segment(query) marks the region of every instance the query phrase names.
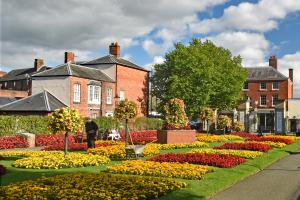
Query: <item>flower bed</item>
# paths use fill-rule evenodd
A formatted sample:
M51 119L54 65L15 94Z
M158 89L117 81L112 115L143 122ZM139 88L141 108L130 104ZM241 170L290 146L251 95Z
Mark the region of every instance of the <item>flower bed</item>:
M240 150L224 149L218 149L204 148L202 149L194 149L190 152L195 153L201 153L212 154L229 155L242 157L247 158L255 158L260 156L264 154L263 153L259 151Z
M259 137L257 136L256 135L245 132L238 132L236 133L232 133L231 135L239 136L243 138L250 139L255 139Z
M222 142L234 140L242 140L243 138L238 136L232 135L210 135L202 134L198 134L197 136L197 140L203 142L209 142L207 143L216 142Z
M152 142L156 140L157 140L157 130L147 130L149 131L144 131L130 132L131 139L129 137L129 141L133 140L131 141L134 143L147 143ZM121 133L121 141L125 141L125 133L123 130Z
M295 140L300 140L300 137L293 136L279 135L271 135L269 136L263 136L266 138L270 138L268 137L275 138L279 138L293 140L291 141L295 142Z
M267 144L265 144L254 142L238 142L234 143L226 143L214 148L215 149L229 149L244 150L259 151L266 152L270 150L271 148L271 146Z
M71 151L84 151L88 149L87 144L88 143L73 143L69 144L68 142L68 150ZM47 151L52 150L50 151L54 150L64 150L64 144L62 143L58 143L58 144L47 146L42 149ZM107 143L98 143L100 144L95 144L96 147L102 147L111 146L111 144Z
M247 159L236 156L223 155L215 154L195 153L167 153L169 154L164 154L153 157L147 160L150 160L148 161L165 162L174 162L185 163L185 162L193 164L197 164L208 165L225 168L230 168L245 162L246 160Z
M121 144L123 145L114 145L105 147L101 147L88 149L88 153L90 154L106 156L112 159L123 159L126 157L125 148L125 144ZM149 156L157 154L159 154L159 149L152 145L147 145L144 150L143 156Z
M282 138L270 136L264 136L262 137L261 137L249 139L249 141L260 141L258 142L262 141L262 142L266 141L275 142L275 143L277 142L284 143L288 145L293 143L293 140L285 138Z
M147 145L149 146L155 146L157 149L162 150L178 149L185 148L195 148L208 147L208 144L203 142L195 141L197 142L195 142L191 144L159 144L155 143Z
M0 176L1 176L5 174L6 174L6 168L2 165L0 165Z
M67 168L78 167L95 166L99 166L107 163L111 160L110 159L104 156L95 155L91 155L76 153L69 153L65 156L62 154L51 154L49 153L48 155L40 156L33 156L16 160L12 165L12 166L20 168L41 169L54 169Z
M49 155L61 155L59 154L63 155L64 154L63 151L2 151L4 152L0 152L0 156L7 157L32 157L37 156L37 157Z
M278 142L264 141L257 141L258 142L257 143L270 145L272 148L282 148L286 146L286 144L284 143ZM250 141L253 143L257 142L255 141Z
M4 149L19 148L25 148L29 146L28 142L25 140L27 139L21 136L10 136L8 137L1 137L0 140L0 149Z
M3 197L3 199L31 199L35 196L35 199L133 199L137 200L142 199L146 200L155 199L169 192L185 187L185 183L174 180L149 177L142 177L119 175L113 175L102 173L75 173L69 174L45 178L47 177L43 177L35 180L26 181L8 185L0 188L0 193Z
M209 170L208 166L194 165L186 163L181 164L177 163L161 162L163 163L148 161L133 160L129 161L125 161L118 165L109 166L107 169L108 172L113 173L127 174L147 176L153 176L173 178L194 179L202 179L203 175L207 173Z
M58 134L54 135L36 135L35 142L37 147L38 146L45 146L56 145L62 143L64 143L64 134ZM69 135L68 138L68 144L75 143L75 137L71 135Z

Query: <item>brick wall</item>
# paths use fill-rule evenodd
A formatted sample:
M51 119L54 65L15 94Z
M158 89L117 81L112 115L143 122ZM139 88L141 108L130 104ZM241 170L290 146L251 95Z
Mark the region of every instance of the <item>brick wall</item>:
M248 82L248 86L249 90L243 92L245 96L249 96L251 99L251 103L253 107L256 100L258 103L258 108L271 108L272 106L272 96L277 94L279 100L286 100L292 96L291 92L292 90L291 85L288 80L284 80L286 81L279 81L279 89L277 90L272 90L272 83L273 81L255 81ZM266 95L267 99L267 104L268 105L260 107L260 96L262 95ZM266 82L267 86L267 89L265 90L260 90L260 82Z
M20 98L26 97L28 96L28 92L26 91L9 90L2 90L1 88L0 93L0 97L22 97Z
M120 66L122 65L117 65L116 75L117 79L117 86L116 91L119 96L120 96L120 91L124 91L125 93L125 98L132 101L136 102L138 106L138 116L140 116L147 115L148 103L148 72L141 70L133 69L128 67Z
M88 84L90 80L88 79L87 79L76 77L71 76L70 79L70 107L78 109L82 116L86 117L90 117L94 114L97 114L97 116L100 116L100 105L94 104L89 104L88 101ZM74 102L74 84L80 84L80 102Z

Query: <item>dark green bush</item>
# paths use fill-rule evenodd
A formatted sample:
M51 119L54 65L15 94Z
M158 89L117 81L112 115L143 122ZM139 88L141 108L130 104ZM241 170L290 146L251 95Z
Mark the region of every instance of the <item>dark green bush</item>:
M36 134L47 133L49 133L48 126L48 117L46 116L0 116L0 136L3 136L15 134L19 132L24 131Z

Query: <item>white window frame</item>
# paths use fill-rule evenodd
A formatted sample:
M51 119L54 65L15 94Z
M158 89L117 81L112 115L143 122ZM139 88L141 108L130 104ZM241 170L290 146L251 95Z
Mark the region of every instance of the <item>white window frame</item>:
M279 82L272 82L272 90L279 90ZM274 88L274 83L277 83L277 88Z
M249 89L249 83L247 82L245 82L243 86L243 90L246 91L250 90ZM247 84L248 88L245 88L245 84Z
M123 90L121 90L119 95L120 99L120 101L123 100L125 100L125 91Z
M278 95L272 95L272 106L275 106L274 101L274 96L277 96L277 101L278 99Z
M260 97L260 106L267 106L267 96L266 95L262 95ZM262 104L262 97L264 96L265 98L265 104Z
M80 102L81 92L81 85L77 83L76 82L73 86L73 93L74 97L73 98L73 102L75 102L79 103Z
M267 90L267 83L265 82L261 82L260 85L260 90ZM265 85L265 88L262 88L262 83L266 84Z
M106 103L110 105L112 104L112 99L113 93L112 95L113 91L112 93L112 88L107 88L106 95Z
M88 103L91 104L101 104L101 87L96 85L88 85Z

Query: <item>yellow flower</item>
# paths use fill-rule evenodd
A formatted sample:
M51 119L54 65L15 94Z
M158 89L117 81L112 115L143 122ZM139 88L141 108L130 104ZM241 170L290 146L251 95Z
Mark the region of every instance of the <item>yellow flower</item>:
M242 157L247 158L255 158L260 156L263 155L263 152L256 151L240 150L222 149L217 149L206 148L202 149L194 149L190 152L195 153L200 153L215 154L226 155L230 155Z

